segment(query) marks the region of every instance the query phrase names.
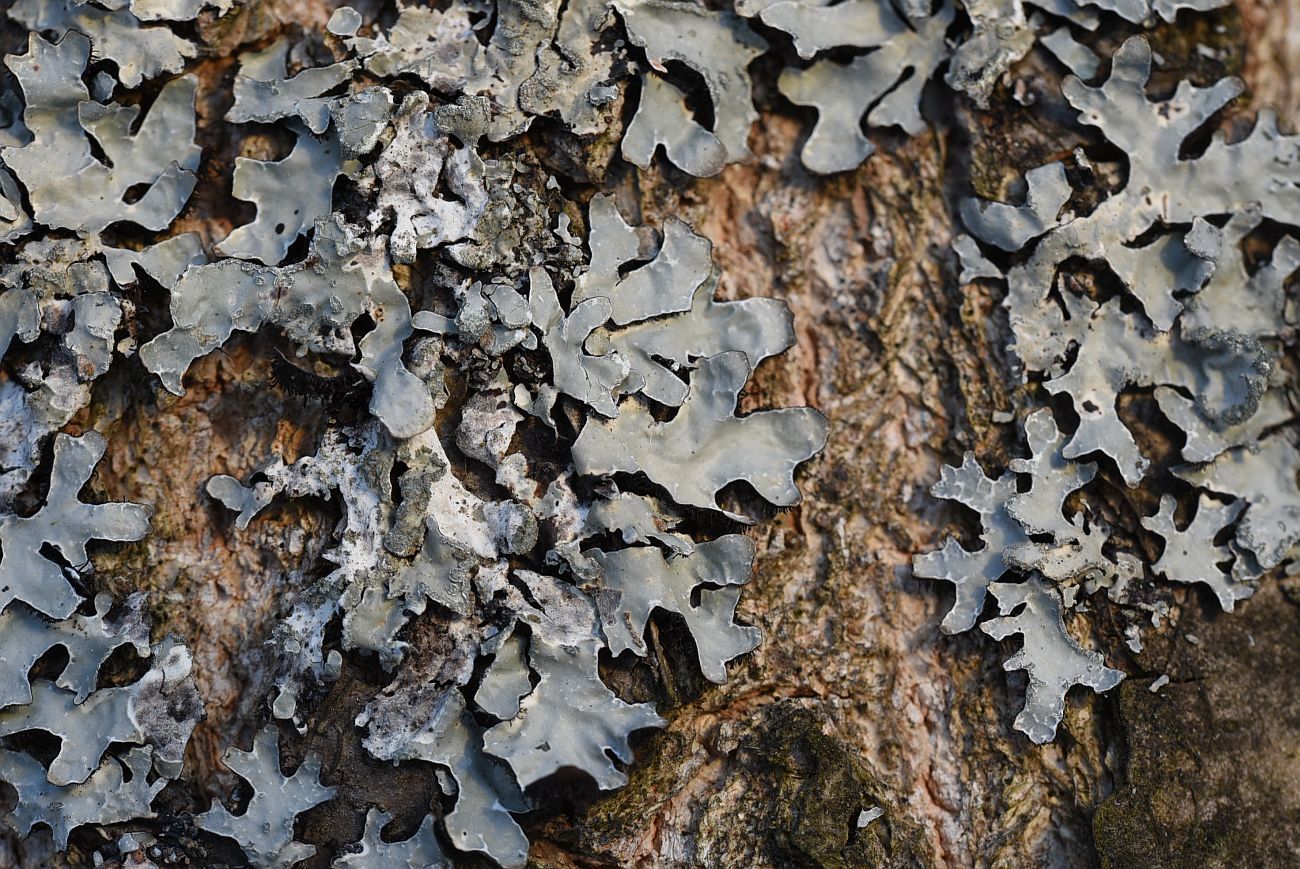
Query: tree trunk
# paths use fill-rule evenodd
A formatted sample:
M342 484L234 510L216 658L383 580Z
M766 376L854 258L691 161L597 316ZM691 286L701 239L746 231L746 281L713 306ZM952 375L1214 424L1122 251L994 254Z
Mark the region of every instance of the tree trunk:
M669 617L651 620L649 668L610 676L638 699L656 698L667 727L638 735L627 787L601 795L579 778L541 783L545 806L525 820L535 866L1086 866L1295 866L1292 832L1300 823L1300 708L1293 675L1300 670L1300 594L1293 579L1272 577L1231 615L1211 610L1197 591L1179 588L1173 615L1130 654L1118 625L1095 613L1094 635L1129 678L1109 695L1072 691L1056 741L1037 747L1012 728L1025 680L1001 667L1019 640L996 642L976 631L946 637L938 623L952 602L948 586L912 577L911 557L973 530L966 515L927 494L942 467L970 451L999 469L1018 453L1024 388L1006 349L1010 335L997 284L958 282L956 200L971 193L1005 200L1025 170L1069 153L1086 135L1061 117L1060 70L1035 50L982 111L933 82L925 104L933 129L915 137L873 130L879 150L856 171L822 178L802 170L797 155L811 120L775 93L775 65L754 65L760 118L749 141L755 156L706 181L688 177L661 160L644 172L618 162L599 183L564 183L571 199L613 190L631 222L657 226L677 215L711 240L725 299L774 296L794 310L796 346L761 366L740 409L811 405L830 418L830 443L799 471L803 503L748 531L759 551L753 578L742 596L738 619L762 628L762 646L729 666L726 685L707 684L696 667L689 633ZM191 646L206 716L189 744L187 777L203 784L161 806L160 813L199 812L236 783L219 758L264 719L267 690L255 653L274 622L289 578L319 575L338 507L308 499L280 502L241 532L203 489L214 472L245 480L272 456L310 455L329 414L272 388L268 338L243 334L191 366L180 399L155 388L139 365L115 366L66 430L103 432L109 447L91 482L94 499L153 504L152 533L141 542L92 550L95 582L119 599L140 588L150 591L156 636L171 631ZM301 740L285 729L284 750L291 763L311 749L324 757L323 781L340 786L337 799L302 816L298 839L320 846L314 867L360 836L366 806L381 800L410 833L439 794L430 766L384 764L366 754L353 720L388 678L376 664L348 659L337 682L312 708ZM1300 112L1300 6L1240 0L1235 7L1147 32L1171 76L1205 84L1237 72L1248 81L1248 110L1274 103L1284 119ZM211 242L248 218L230 195L230 162L256 145L223 132L235 50L301 26L322 28L333 3L269 1L244 5L206 36L217 50L196 63L205 191L176 224ZM547 167L572 159L574 139L543 129L510 147L531 149ZM142 298L145 318L166 324L166 300ZM10 846L19 864L42 860L30 844ZM1102 33L1103 57L1127 34ZM88 839L66 859L88 860ZM1162 674L1170 681L1158 694L1147 689Z

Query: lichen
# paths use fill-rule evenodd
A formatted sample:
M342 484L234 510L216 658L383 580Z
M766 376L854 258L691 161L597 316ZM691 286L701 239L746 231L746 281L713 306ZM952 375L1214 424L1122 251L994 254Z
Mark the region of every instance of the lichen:
M1271 114L1261 113L1253 132L1231 144L1217 133L1203 149L1186 150L1186 143L1241 91L1241 82L1225 79L1202 89L1184 81L1163 101L1147 96L1153 52L1143 37L1132 37L1119 48L1105 82L1090 87L1071 75L1061 88L1083 123L1097 128L1126 155L1124 183L1087 211L1070 210L1075 197L1064 162L1030 170L1024 204L963 202L960 214L975 240L959 239L962 280L1005 277L1013 349L1039 395L1056 395L1070 403L1064 432L1048 408L1034 411L1024 420L1030 458L1011 460L1002 498L959 498L981 514L985 548L970 554L953 542L914 561L916 576L953 581L959 588L944 629L965 629L976 623L985 588L997 595L1002 616L982 624L998 639L1020 631L1026 646L1007 666L1028 669L1031 697L1016 724L1036 742L1052 739L1071 683L1111 688L1122 675L1083 649L1064 628L1063 613L1076 606L1081 596L1105 590L1108 602L1161 613L1150 599L1151 578L1206 586L1224 611L1253 594L1261 574L1285 562L1300 538L1299 454L1287 433L1273 431L1293 416L1278 362L1294 335L1294 313L1287 307L1283 286L1300 263L1294 232L1299 223L1300 152L1295 138L1278 134ZM1155 487L1159 508L1143 507L1140 525L1156 537L1152 551L1113 536L1097 497L1113 472L1148 505L1151 489L1169 472L1198 488L1186 508L1170 493ZM1184 440L1176 449L1195 465L1154 464L1139 443L1145 429L1120 411L1126 400L1147 389ZM1246 242L1266 218L1286 227L1255 268L1247 267ZM983 492L988 482L969 455L960 472L945 468L935 493L953 497L949 480L969 480L972 491ZM1114 293L1094 298L1085 291L1098 284L1083 263L1113 279ZM998 268L979 249L979 242L1012 254L1009 266ZM1115 8L1127 18L1155 11L1140 2Z

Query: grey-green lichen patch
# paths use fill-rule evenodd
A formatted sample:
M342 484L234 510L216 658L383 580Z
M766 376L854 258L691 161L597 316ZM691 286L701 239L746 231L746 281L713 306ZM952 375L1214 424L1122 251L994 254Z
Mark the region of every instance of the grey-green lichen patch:
M604 577L604 587L617 592L617 600L603 595L597 602L610 651L617 654L628 648L643 656L649 652L642 636L652 610L659 609L682 616L695 640L701 673L713 683L725 683L727 662L754 649L762 639L759 630L732 622L742 586L749 579L755 547L746 536L728 535L696 546L690 554L667 557L655 546L636 546L607 553L597 548L584 553L598 562Z
M760 298L718 303L714 297L721 275L714 270L696 289L689 309L677 315L636 323L622 330L610 330L608 344L628 360L631 370L622 390L628 394L638 392L650 399L671 406L681 406L688 396L689 388L680 375L702 364L702 360L728 353L742 353L751 369L767 358L781 353L794 343L792 317L788 308L777 300Z
M497 719L508 720L519 716L521 699L531 693L533 688L526 656L527 643L519 633L511 633L504 641L495 644L495 652L474 696L475 706Z
M668 491L673 500L684 505L722 510L716 500L717 492L730 483L744 480L773 505L790 506L801 499L793 478L795 468L821 450L827 438L827 422L817 411L807 408L762 411L743 417L734 416L738 394L751 372L750 361L740 351L730 351L702 360L691 376L691 389L674 417L666 422L656 422L644 405L623 405L617 418L607 422L589 420L573 448L575 466L583 474L643 473ZM723 510L730 516L744 520L743 516Z
M696 121L687 106L685 94L665 78L651 71L641 76L641 96L637 110L627 128L621 143L621 152L624 159L643 169L648 169L658 148L662 146L669 161L695 177L710 177L720 173L727 163L727 150L715 134Z
M953 604L940 625L945 633L960 633L974 627L983 608L989 585L999 580L1009 568L1004 559L1004 551L1028 539L1023 529L1006 511L1006 502L1017 493L1014 474L1007 473L995 480L987 477L972 453L966 453L961 467L943 466L939 480L930 489L932 496L958 502L980 514L982 548L970 552L954 537L947 538L941 549L915 556L913 560L913 572L918 577L943 580L953 583L957 594Z
M258 214L253 222L236 228L216 246L224 256L255 260L273 267L284 260L292 243L330 212L333 180L343 171L341 148L335 135L316 136L305 130L300 132L292 152L281 161L261 161L245 157L236 158L233 193L236 198L255 203Z
M153 230L164 230L180 212L194 187L200 149L194 144L195 126L194 103L197 81L186 75L168 82L141 121L139 107L93 102L80 78L91 56L92 41L74 30L55 45L32 32L25 56L8 56L5 61L20 82L26 101L24 120L33 137L24 147L6 146L0 154L28 192L36 222L92 235L119 221L129 221ZM134 202L126 202L127 192L142 184L149 188ZM97 142L107 161L103 162L93 154L89 136Z
M1014 251L1023 247L1029 240L1039 237L1058 224L1058 216L1072 194L1063 164L1054 163L1031 170L1024 176L1027 187L1025 202L1022 206L1012 206L1002 203L985 203L973 198L961 202L961 217L966 226L978 237L1006 251Z
M187 59L193 58L197 52L194 44L177 35L167 26L143 24L133 11L124 8L112 9L93 3L76 0L17 0L7 14L34 32L43 31L53 32L61 42L71 32L77 40L83 33L94 46L96 56L111 59L117 64L119 80L128 88L136 88L143 80L153 78L165 72L175 73L180 71Z
M576 136L600 136L618 119L619 79L640 71L607 30L631 27L634 43L658 65L684 62L704 78L715 103L698 170L748 154L745 140L755 115L747 66L767 46L738 15L664 3L500 2L489 38L477 36L478 5L453 4L445 10L400 5L395 19L341 7L330 18L324 54L281 40L235 58L226 115L214 124L263 125L289 136L293 149L281 160L237 159L230 192L254 206L252 219L222 239L166 233L196 185L195 78L161 81L151 102L134 90L143 79L181 70L195 48L175 33L205 27L226 0L119 0L95 5L23 0L16 15L45 15L60 42L32 36L27 56L8 58L27 100L0 96L0 234L20 245L0 272L0 352L18 341L39 358L0 386L1 431L14 434L0 491L0 572L22 569L24 583L1 610L0 655L15 675L1 684L0 732L47 732L59 743L42 775L63 789L18 821L47 820L64 843L69 829L128 811L110 800L92 815L89 794L73 789L110 786L123 758L132 764L130 817L150 817L148 777L180 774L181 756L200 711L187 648L171 638L150 648L138 596L113 616L106 598L84 611L84 532L98 539L134 539L148 514L136 505L75 503L102 449L97 435L58 436L49 499L26 518L7 513L40 463L40 444L90 400L90 385L135 351L141 310L123 290L154 280L168 293L171 326L138 349L146 369L180 395L188 367L239 332L275 331L290 347L273 366L275 382L296 400L330 406L319 441L293 462L267 456L247 481L216 473L206 493L234 512L236 536L277 498L312 496L337 502L341 512L327 569L303 577L277 609L262 650L249 656L268 692L259 706L305 732L316 716L314 701L338 679L346 656L373 656L392 678L356 721L373 757L434 764L452 808L404 842L384 842L385 815L371 814L364 840L339 865L446 864L435 825L457 851L477 851L505 866L523 866L529 843L514 815L532 808L521 790L562 770L580 770L602 789L625 782L633 734L665 722L649 703L628 702L601 675L601 652L648 651L643 635L654 609L681 616L694 638L702 673L715 682L760 639L757 630L734 621L754 548L743 536L714 540L680 505L716 508L718 493L733 480L780 506L799 499L793 473L825 443L826 420L807 407L735 416L738 393L760 362L794 343L792 315L769 298L721 302L709 241L670 216L657 239L628 225L607 196L596 196L579 235L580 208L529 154L507 143L544 115ZM283 776L274 730L258 734L252 751L227 753L227 765L251 786L251 800L240 815L218 803L197 819L201 829L236 840L254 865L287 865L313 850L293 841L294 817L329 796L310 759L293 776ZM670 476L653 451L684 431L699 475L672 498L643 491ZM108 655L129 643L154 661L141 680L95 690ZM621 494L608 477L617 466L644 468L652 480ZM62 646L68 664L29 683L27 672ZM650 74L693 124L666 68ZM435 414L454 397L459 423L435 429ZM667 135L653 100L638 116ZM146 241L121 232L120 223L162 234ZM653 401L672 408L661 423L645 409ZM595 432L609 423L619 437L603 445ZM303 261L280 265L309 236ZM441 440L454 427L456 448L449 458ZM438 625L441 651L430 649L428 628Z
M252 795L243 814L233 815L217 800L207 812L195 817L195 822L200 828L236 840L253 867L275 867L288 866L313 855L316 848L294 841L294 819L300 813L333 797L336 788L322 786L319 781L320 758L309 754L290 777L282 773L278 736L275 728L267 727L257 733L251 750L246 752L231 748L223 756L224 764L249 784Z
M18 805L4 820L21 835L28 835L36 824L45 824L52 830L58 850L66 849L69 835L74 828L89 823L105 824L154 817L150 803L168 781L163 777L149 782L150 750L136 747L128 751L122 760L108 757L85 782L66 786L54 785L47 780L45 767L30 755L20 752L0 750L0 779L12 786L18 793ZM128 781L124 770L130 773Z
M184 748L199 717L200 703L190 673L192 663L187 649L171 643L160 651L157 665L131 686L102 688L80 699L77 692L62 688L47 680L39 679L31 682L31 699L23 704L0 711L0 736L36 730L52 734L60 739L60 749L46 769L50 784L64 786L83 783L100 767L102 759L112 743L151 745L156 769L170 779L180 774Z
M921 133L925 127L919 107L922 88L948 54L945 33L954 16L953 6L946 1L937 12L913 30L903 27L891 11L876 32L879 48L845 64L825 57L806 69L789 68L782 73L778 83L781 93L796 104L816 107L819 118L800 155L805 166L814 172L825 174L853 169L874 152L875 147L859 128L864 115L868 124L874 127L898 126L911 136ZM798 9L812 21L824 21L821 8L785 0L764 10L763 17L766 22L779 10ZM869 5L888 12L887 3L871 4L845 2L831 8L836 10L859 9ZM825 39L854 38L830 25ZM858 42L817 42L816 49Z
M287 118L296 118L314 135L321 136L330 125L332 100L322 95L351 79L355 64L348 62L305 69L292 76L288 74L289 41L282 38L261 51L245 55L233 86L234 102L224 118L233 123L268 123Z
M1031 457L1010 462L1011 473L1020 475L997 510L979 508L986 541L994 518L1005 515L1019 537L975 558L953 544L915 559L916 575L948 579L962 585L993 588L1003 614L982 627L999 637L1027 628L1036 636L1010 664L1030 671L1031 697L1017 724L1037 742L1052 738L1067 688L1077 681L1103 691L1119 678L1066 634L1060 613L1101 589L1111 605L1166 613L1169 605L1148 601L1150 577L1206 586L1224 611L1253 594L1263 572L1286 561L1300 537L1300 494L1295 481L1300 455L1282 426L1293 417L1285 374L1277 363L1295 335L1295 313L1283 289L1300 264L1300 247L1292 236L1300 222L1300 149L1295 138L1278 134L1272 116L1262 113L1252 133L1231 144L1219 133L1201 150L1186 145L1241 89L1230 79L1202 89L1183 81L1162 101L1147 96L1153 53L1143 38L1134 36L1116 52L1108 78L1095 88L1069 76L1063 87L1065 98L1127 156L1128 176L1096 206L1076 214L1067 207L1074 194L1062 163L1030 171L1025 206L962 204L962 215L973 236L957 245L965 280L1006 275L1011 329L1028 380L1068 401L1075 413L1063 432L1049 410L1037 410L1024 420ZM1164 493L1154 514L1145 506L1140 524L1154 535L1150 549L1113 536L1093 495L1108 487L1111 467L1134 490L1168 469L1200 490L1184 503ZM1150 389L1162 415L1183 432L1182 458L1203 464L1170 469L1149 460L1133 418L1120 412L1137 391ZM1102 284L1077 268L1082 259L1111 277L1119 295L1088 293ZM981 242L1010 254L1010 267L994 267L979 248ZM1284 228L1262 251L1258 230L1268 219ZM960 608L967 627L978 618L978 605ZM1081 150L1075 164L1096 173ZM989 564L1001 572L989 586Z
M149 627L143 611L145 594L138 592L129 597L116 618L108 619L112 600L105 594L95 599L96 613L90 616L75 614L61 621L49 622L21 605L10 605L0 612L0 634L7 639L0 651L0 708L29 703L32 698L28 674L33 664L49 650L58 646L66 651L68 662L53 684L71 692L75 703L81 703L95 690L100 667L118 647L132 645L140 657L149 654Z
M521 790L504 768L482 752L482 730L467 709L462 695L454 690L432 696L415 711L405 697L394 695L400 702L386 702L382 698L367 708L356 722L369 730L365 745L377 758L395 761L417 759L441 765L449 771L456 784L456 805L443 819L450 840L459 850L483 852L507 869L525 866L529 842L509 812L522 812L528 807Z
M725 151L726 162L735 162L749 157L748 134L757 114L752 102L752 87L747 68L750 62L768 48L768 43L734 13L709 10L699 6L654 0L617 0L613 5L623 19L631 41L644 50L652 67L662 72L669 61L685 64L703 78L713 104L714 122L712 133ZM711 163L692 160L692 168L711 168Z
M105 440L94 431L77 438L62 434L56 436L50 482L44 506L32 516L0 515L0 605L5 608L17 599L56 619L70 616L81 599L58 565L41 552L46 545L54 547L69 564L76 565L87 563L86 545L92 540L128 541L141 539L147 532L151 508L131 503L85 504L77 498L107 446Z
M617 351L594 356L587 353L585 346L591 333L610 320L613 313L610 299L603 296L585 299L574 305L570 314L566 316L561 307L553 283L544 268L536 267L530 275L530 315L532 323L542 334L542 343L551 356L556 390L574 397L606 416L616 416L619 388L628 377L630 366Z
M1081 648L1065 630L1060 597L1056 589L1037 577L1021 583L994 583L989 588L998 603L1000 615L983 623L980 629L997 640L1019 633L1023 639L1023 648L1004 663L1005 670L1025 670L1029 678L1025 707L1016 718L1015 726L1037 744L1053 740L1064 710L1065 694L1076 683L1102 693L1114 687L1125 677L1122 672L1105 667L1100 654Z
M1269 569L1283 562L1290 550L1300 539L1300 491L1295 478L1300 471L1300 453L1289 433L1280 432L1251 445L1235 448L1224 453L1208 464L1175 470L1178 476L1209 491L1239 497L1248 505L1236 532L1237 543L1253 554L1262 568Z
M627 776L615 766L609 754L627 763L633 758L627 736L634 730L666 724L648 704L626 704L598 679L598 654L604 643L594 601L573 586L527 571L515 572L529 592L529 601L512 586L507 599L521 621L532 629L528 661L540 681L520 704L518 715L489 729L483 736L486 751L507 761L520 785L526 787L564 767L574 767L588 772L603 790L625 785Z
M1232 571L1219 567L1232 559L1232 550L1228 547L1215 544L1216 537L1237 519L1246 505L1242 500L1224 505L1202 494L1198 500L1196 514L1184 528L1179 528L1175 522L1176 500L1168 494L1161 498L1159 511L1155 515L1141 519L1143 527L1161 536L1166 544L1159 561L1152 565L1152 570L1172 581L1188 583L1203 583L1212 589L1223 611L1232 612L1236 601L1251 596L1253 587L1235 580Z
M451 865L436 838L433 815L427 815L414 835L407 839L396 841L385 841L380 834L392 819L391 815L380 809L373 807L367 812L363 837L357 845L360 849L336 859L332 865L336 869L442 869Z
M403 343L412 333L409 301L393 281L390 264L380 251L369 249L359 231L335 215L318 220L310 257L303 263L277 268L231 259L186 270L173 290L171 304L173 327L143 346L140 353L146 367L160 376L167 389L181 395L181 378L192 361L223 344L235 330L252 332L267 323L279 326L305 351L336 353L350 357L359 350L361 359L353 366L374 385L370 408L396 436L410 437L428 428L433 419L432 399L422 382L408 371L402 358ZM365 312L377 325L354 344L349 327Z

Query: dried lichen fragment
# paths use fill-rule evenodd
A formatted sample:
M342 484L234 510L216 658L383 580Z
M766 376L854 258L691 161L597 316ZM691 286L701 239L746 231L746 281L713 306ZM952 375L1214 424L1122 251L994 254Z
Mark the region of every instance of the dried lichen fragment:
M960 207L963 222L978 237L1006 251L1017 251L1029 241L1042 235L1057 225L1059 212L1070 198L1072 191L1066 178L1065 167L1060 163L1052 163L1029 171L1025 176L1027 190L1024 206L1013 206L1000 203L984 203L970 198L962 200Z
M616 600L598 595L597 603L610 651L616 655L628 649L644 657L648 652L643 636L651 611L657 608L682 616L694 639L701 671L708 680L721 685L726 679L726 663L756 648L761 639L761 631L732 622L742 585L749 580L754 556L754 543L741 535L727 535L698 545L689 556L666 558L656 546L638 546L610 552L595 549L584 552L598 563L603 574L602 587L619 593Z
M373 229L390 220L395 221L391 234L392 256L396 262L413 262L417 249L428 248L469 238L489 206L490 196L485 184L486 166L470 144L458 149L439 127L438 113L427 109L428 100L424 94L416 94L406 98L393 121L394 137L384 148L372 169L379 191L369 217ZM443 185L451 197L440 195Z
M367 811L363 836L359 844L360 850L344 855L333 862L333 869L444 869L450 865L433 831L434 815L426 815L417 832L408 839L392 842L385 841L381 836L382 831L392 819L391 815L380 809L373 807Z
M232 7L234 0L130 0L131 11L142 21L164 20L173 21L190 21L196 18L200 12L206 8L213 8L219 13L224 13ZM105 6L111 5L105 2Z
M800 155L805 166L813 172L824 174L852 170L874 152L876 146L860 130L864 113L868 124L877 127L899 126L910 135L918 135L926 128L918 107L923 87L937 67L946 59L948 51L943 36L954 15L952 4L946 2L935 15L924 20L915 31L905 29L874 51L846 63L824 58L806 69L789 68L783 71L778 81L779 91L793 103L817 108L819 118ZM786 2L771 8L797 5ZM850 4L846 3L831 8L839 9Z
M0 648L0 708L31 702L32 696L27 676L33 664L51 648L62 646L69 660L53 684L71 692L76 703L84 701L96 687L99 668L118 647L131 644L141 657L149 654L149 627L143 609L146 597L143 592L136 592L127 599L124 610L117 618L110 621L107 617L111 606L111 598L104 594L95 599L96 612L93 616L73 615L61 621L49 622L22 606L10 605L0 613L0 637L4 638Z
M32 32L27 55L6 57L26 96L25 122L34 136L26 146L3 148L4 161L28 190L35 220L50 227L73 229L85 234L98 233L114 222L128 221L152 230L164 230L178 214L193 190L201 149L194 143L196 78L185 75L166 84L141 122L140 107L92 102L80 77L90 59L91 43L82 33L70 32L55 46ZM149 188L138 199L127 203L128 192L144 184ZM88 135L98 143L107 161L102 163L93 153Z
M1265 439L1257 445L1237 448L1224 453L1207 465L1174 470L1180 478L1214 492L1231 495L1244 499L1249 505L1238 527L1236 536L1238 543L1253 553L1262 569L1272 569L1284 560L1290 548L1300 541L1300 488L1295 480L1300 470L1300 453L1287 433L1279 433Z
M964 0L963 4L974 29L956 48L945 80L952 89L968 94L979 107L987 107L989 98L1003 74L1028 53L1034 42L1034 30L1027 18L1021 0ZM1073 5L1073 0L1062 0L1067 5Z
M1028 539L1019 525L1010 517L1005 508L1008 499L1016 494L1015 474L1006 473L995 480L986 476L972 453L966 453L961 467L943 466L939 480L931 488L931 495L961 503L980 515L982 549L968 552L955 538L947 537L941 549L915 556L913 560L913 572L918 577L944 580L954 584L956 595L953 606L942 620L941 629L948 634L960 633L974 626L983 607L988 587L1003 576L1009 568L1002 557L1005 550Z
M254 867L285 867L312 856L316 851L315 847L294 841L294 818L300 813L333 797L336 789L319 784L320 759L310 752L291 776L286 777L282 774L277 731L271 726L257 732L251 752L228 748L222 758L224 764L252 787L252 796L243 814L233 815L217 800L207 812L195 817L195 823L199 828L236 840Z
M348 38L349 45L364 58L367 70L382 79L407 74L414 75L436 90L445 93L459 92L470 77L473 61L482 48L475 35L468 6L454 5L445 10L401 3L396 21L386 34L372 40L354 36L360 23L360 15L344 6L335 12L336 18L346 11L353 12L346 27L341 19L337 25L331 18L331 30Z
M1202 494L1199 498L1196 514L1184 529L1179 529L1175 523L1176 499L1170 495L1162 496L1159 510L1154 516L1141 518L1143 527L1159 535L1165 542L1164 552L1151 569L1172 581L1184 583L1202 583L1211 589L1225 612L1233 612L1235 601L1251 596L1254 588L1236 581L1232 574L1218 566L1229 561L1233 554L1228 547L1214 544L1215 537L1238 518L1246 505L1242 500L1225 505Z
M94 45L96 56L113 60L117 64L119 80L128 88L135 88L145 79L153 78L165 72L175 73L183 69L186 60L195 56L197 51L194 44L176 35L166 26L142 26L136 15L124 9L110 10L79 0L18 0L7 12L10 17L20 22L31 31L50 31L63 40L70 31L86 35Z
M717 136L696 121L687 106L685 94L666 79L652 72L646 72L641 79L641 95L637 110L627 127L620 146L623 158L642 169L649 169L656 150L662 144L668 160L687 173L702 178L717 175L727 164L727 150Z
M84 381L94 380L107 372L112 360L115 343L115 333L122 320L121 307L116 299L104 293L80 295L71 301L73 328L64 335L64 344L72 354L80 378Z
M484 732L484 750L508 762L520 786L527 787L562 768L573 767L588 773L603 790L625 785L627 776L616 766L608 753L627 763L633 759L628 737L633 730L666 725L648 704L629 705L615 696L599 679L598 654L603 645L594 602L576 588L525 570L514 573L527 586L535 606L515 592L518 618L533 627L527 659L540 680L520 705L519 715Z
M66 849L70 831L84 824L107 824L154 817L149 804L168 781L161 777L150 783L147 778L150 764L150 750L145 748L132 748L122 762L110 757L83 783L62 787L50 784L46 778L46 770L38 761L24 753L0 750L0 779L12 786L18 793L17 807L4 820L21 835L26 836L35 824L42 823L51 827L56 847L61 851ZM123 763L132 776L128 782L123 771Z
M245 157L236 158L232 193L235 197L255 204L258 212L253 222L236 228L216 246L227 257L257 260L268 265L276 265L283 261L295 239L309 230L315 222L330 214L333 184L342 171L342 154L336 135L315 136L305 132L300 133L291 154L279 161L261 161Z
M426 530L422 547L412 564L402 570L390 585L390 593L400 594L406 598L407 604L417 611L423 610L420 601L426 598L458 614L468 615L470 607L470 576L475 562L469 550L444 535L439 528L435 517L429 516L426 520Z
M747 69L749 63L769 48L766 40L756 34L743 19L730 12L717 12L699 6L655 0L617 0L613 4L623 18L631 41L645 50L651 65L662 73L667 62L681 62L704 78L714 109L714 134L725 149L727 162L735 162L749 157L748 133L757 116L752 100L752 88Z
M102 436L92 430L77 439L63 433L56 436L50 482L44 506L32 516L0 515L0 609L17 599L54 618L67 618L81 601L58 565L40 552L44 546L53 546L70 564L77 565L87 562L86 544L92 539L127 542L140 539L148 532L149 507L128 503L83 504L77 498L107 446Z
M1022 583L994 583L988 587L998 602L1000 616L981 623L981 629L996 640L1020 633L1024 640L1022 649L1005 662L1004 670L1025 670L1029 678L1025 706L1015 720L1015 727L1039 745L1052 740L1063 714L1066 692L1075 684L1085 685L1100 693L1115 687L1125 677L1122 672L1105 667L1101 654L1081 648L1064 629L1059 593L1035 576Z
M732 351L704 359L692 375L690 392L673 419L658 423L642 404L623 404L618 417L608 422L588 420L572 450L575 465L581 474L644 473L681 504L719 510L743 522L745 517L723 510L716 502L717 493L729 483L743 479L772 504L783 506L797 504L801 497L792 477L797 466L819 452L826 442L827 420L812 408L792 408L757 412L741 418L734 417L737 396L752 371L744 353Z
M492 116L485 134L492 142L500 142L520 134L529 128L532 118L521 106L521 88L538 74L540 58L549 50L555 38L561 4L559 0L500 0L496 5L497 19L489 41L475 57L472 66L473 75L464 88L467 93L491 98ZM546 86L541 82L535 82L534 86Z

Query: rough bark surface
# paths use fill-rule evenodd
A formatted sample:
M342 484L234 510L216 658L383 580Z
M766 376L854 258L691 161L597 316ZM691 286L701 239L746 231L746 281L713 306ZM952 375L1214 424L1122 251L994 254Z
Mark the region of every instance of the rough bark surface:
M1072 693L1060 738L1039 748L1010 728L1023 684L1000 669L1006 651L975 633L947 638L937 628L952 592L911 578L910 559L951 532L970 534L968 520L926 494L940 467L970 449L996 464L1012 455L1014 427L993 421L1019 386L1005 357L1006 329L995 291L959 284L950 244L957 195L1001 193L1023 170L1071 149L1082 133L1052 120L1058 70L1036 54L1015 73L1043 101L1031 111L1002 92L989 111L940 118L937 130L911 140L880 135L881 150L855 173L818 180L800 169L796 153L809 124L771 93L758 94L765 111L750 141L756 157L704 182L659 164L646 173L612 172L602 185L650 224L678 215L712 240L726 298L777 295L793 308L799 343L788 355L765 363L742 409L809 404L832 421L829 447L801 471L805 502L754 533L760 557L739 613L763 630L763 646L731 667L729 684L713 687L699 678L686 631L667 618L653 622L650 664L622 669L626 690L657 698L670 726L639 741L628 787L597 799L580 780L543 784L570 810L528 820L535 866L574 866L1288 866L1300 848L1300 713L1293 678L1300 661L1300 594L1276 577L1231 617L1213 611L1197 591L1180 591L1178 617L1150 635L1125 684L1107 697ZM152 389L142 368L119 368L97 385L94 404L70 428L103 431L110 447L91 484L95 496L155 504L152 534L143 542L94 553L99 580L118 597L137 587L154 591L156 625L190 643L207 712L186 757L217 787L234 783L217 765L222 747L245 737L266 688L250 655L271 627L276 597L317 569L336 517L329 504L299 501L277 506L237 536L230 515L202 493L214 472L244 478L274 453L290 459L311 449L320 411L270 388L268 346L245 336L194 365L180 400ZM300 840L327 846L356 840L368 799L382 793L409 834L438 796L431 770L381 764L362 751L352 718L382 684L382 671L350 665L328 695L318 700L308 733L284 751L290 767L309 748L323 755L325 783L346 782L345 797L302 816ZM1276 104L1284 118L1300 115L1300 5L1250 2L1221 14L1223 30L1207 35L1228 59L1206 74L1240 70L1249 82L1251 105ZM199 63L204 170L228 181L234 146L218 130L233 66L219 58ZM217 41L259 42L284 26L323 23L334 4L323 2L254 4L223 25ZM234 223L234 199L194 202L177 226L219 238ZM1177 61L1197 39L1166 24L1151 34L1158 50ZM41 865L38 846L9 844L0 865ZM165 793L174 811L202 811L205 794ZM562 146L539 134L532 143L544 161L565 159ZM438 644L437 622L422 619L412 644ZM163 299L143 299L153 318L166 319ZM885 814L860 828L859 815L875 806ZM1159 694L1146 689L1162 673L1171 681Z

